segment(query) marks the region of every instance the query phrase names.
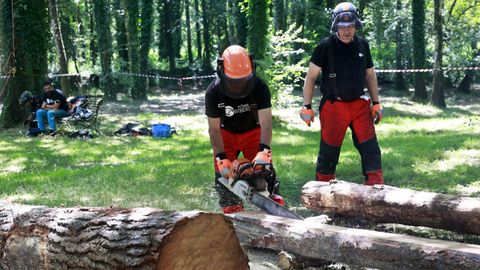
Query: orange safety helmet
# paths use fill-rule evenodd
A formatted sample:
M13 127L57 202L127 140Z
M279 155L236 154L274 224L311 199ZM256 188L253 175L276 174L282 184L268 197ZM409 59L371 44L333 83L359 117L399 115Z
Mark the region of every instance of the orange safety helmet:
M252 58L243 47L236 45L231 45L224 50L221 58L217 60L217 74L220 79L222 92L229 97L237 99L245 97L251 92L253 88L255 69L255 64Z

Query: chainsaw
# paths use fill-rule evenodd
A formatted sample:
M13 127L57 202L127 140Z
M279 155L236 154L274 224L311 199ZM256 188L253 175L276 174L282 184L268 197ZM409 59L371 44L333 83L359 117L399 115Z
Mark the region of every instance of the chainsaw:
M221 177L217 180L234 194L243 200L251 203L271 215L303 220L303 218L272 199L278 190L278 181L276 180L275 171L272 164L253 165L248 159L242 158L232 161L232 169L229 177Z

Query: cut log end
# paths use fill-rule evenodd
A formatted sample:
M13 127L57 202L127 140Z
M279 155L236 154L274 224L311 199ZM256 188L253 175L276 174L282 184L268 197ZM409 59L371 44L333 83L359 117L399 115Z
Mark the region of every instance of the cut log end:
M206 214L177 224L168 242L161 248L157 270L170 269L249 269L248 260L239 243L231 223L226 221L226 217L219 215L210 215Z

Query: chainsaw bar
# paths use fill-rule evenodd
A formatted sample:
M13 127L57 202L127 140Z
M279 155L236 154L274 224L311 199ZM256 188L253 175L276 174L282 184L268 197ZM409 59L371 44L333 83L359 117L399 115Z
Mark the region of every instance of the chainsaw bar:
M218 181L234 194L240 198L240 199L248 201L254 205L258 207L267 213L272 215L294 219L303 220L303 218L290 210L272 200L268 196L268 191L261 192L253 190L251 186L245 180L239 180L235 182L230 183L230 181L223 177L219 177Z
M272 215L283 217L300 220L303 220L303 217L299 216L299 215L289 210L283 206L264 196L258 193L254 192L253 192L250 199L250 202L256 206L260 208L269 214Z

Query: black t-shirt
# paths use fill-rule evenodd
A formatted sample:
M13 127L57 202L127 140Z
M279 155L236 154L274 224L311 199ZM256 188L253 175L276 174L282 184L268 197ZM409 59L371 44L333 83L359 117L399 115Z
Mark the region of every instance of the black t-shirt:
M209 86L205 95L205 112L208 117L215 118L221 118L221 127L229 131L236 133L243 133L259 126L258 117L258 110L269 108L271 107L271 95L267 85L260 79L255 77L255 82L252 90L246 98L236 99L230 98L222 93L220 81L217 77Z
M51 105L55 103L60 103L60 105L58 109L66 111L68 111L68 105L65 96L62 94L57 90L55 90L48 92L44 93L42 100L42 101L47 103L47 104Z
M341 42L335 34L322 40L315 49L311 57L310 62L322 68L322 78L321 91L325 98L335 98L334 94L329 81L330 65L328 59L328 43L333 41L333 47L335 64L336 82L340 97L345 100L349 100L357 98L364 93L366 69L373 67L373 63L368 42L361 37L355 36L353 41L348 44Z

